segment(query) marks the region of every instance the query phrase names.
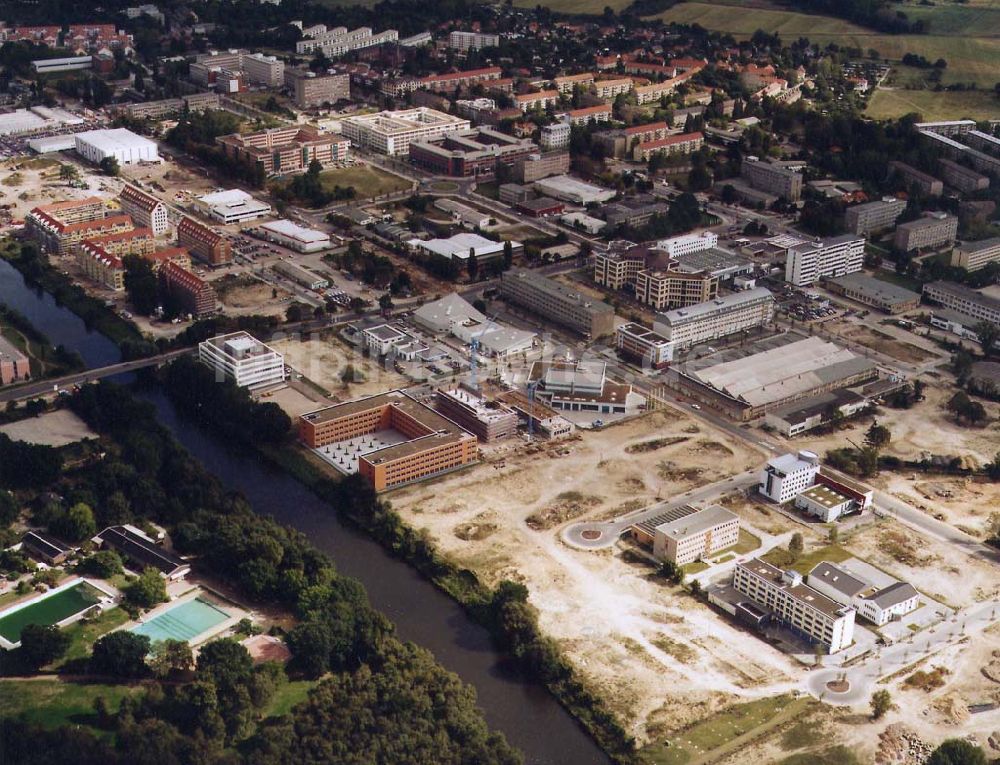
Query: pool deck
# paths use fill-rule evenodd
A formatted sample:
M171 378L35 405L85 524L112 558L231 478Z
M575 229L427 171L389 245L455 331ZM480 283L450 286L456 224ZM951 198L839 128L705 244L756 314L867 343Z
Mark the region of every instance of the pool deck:
M68 580L42 593L27 596L0 612L0 619L31 606L55 595L84 583L103 593L104 597L96 604L103 611L117 605L118 594L106 585L89 578L81 577L70 577ZM92 607L87 607L55 623L54 626L61 628L78 621ZM0 648L9 650L19 647L20 641L12 642L0 635Z
M193 647L203 644L212 638L223 634L231 629L242 619L248 616L249 612L221 595L200 585L191 586L189 581L188 588L184 593L165 603L159 605L136 620L123 625L120 630L132 631L137 627L154 619L158 616L191 601L200 598L214 605L229 614L227 619L188 640L188 644Z

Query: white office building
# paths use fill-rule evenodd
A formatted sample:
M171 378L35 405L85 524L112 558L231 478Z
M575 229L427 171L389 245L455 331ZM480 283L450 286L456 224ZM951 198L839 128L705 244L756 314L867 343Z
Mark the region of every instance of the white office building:
M228 335L218 336L199 343L199 360L214 370L219 378L233 381L239 387L254 389L283 382L285 378L283 356L245 332L237 332Z
M566 148L570 145L571 131L571 125L568 123L561 122L550 125L546 125L541 128L540 139L540 147L545 151L557 149Z
M837 277L861 271L864 263L864 237L850 234L829 238L810 241L788 248L786 257L785 280L796 286L809 286L823 277Z
M276 57L258 53L244 55L242 61L242 70L250 83L263 85L273 88L281 87L284 82L284 61Z
M877 587L862 574L846 568L849 564L837 564L822 560L807 575L807 585L840 604L854 608L860 616L878 626L882 626L915 610L919 604L919 593L911 584L897 581L887 585Z
M236 224L256 219L271 214L271 205L256 199L251 195L239 189L233 189L209 194L198 198L196 205L204 215L211 217L225 224Z
M298 252L307 253L315 252L330 248L332 245L329 233L300 226L288 220L279 220L262 224L258 230L264 237L271 241Z
M787 454L769 459L760 476L758 489L760 493L778 504L782 504L789 501L813 485L819 470L819 458L815 453L803 450L795 454Z
M476 50L488 47L498 47L500 40L499 35L491 33L485 33L455 30L449 34L448 47L455 50L462 51Z
M353 144L390 156L405 156L409 154L409 147L412 142L431 141L452 132L470 130L470 120L457 117L426 107L419 107L413 109L381 112L348 117L342 120L342 132Z
M685 348L739 332L763 326L772 320L774 311L774 297L770 291L762 286L731 294L709 301L661 313L655 317L653 330L678 349Z
M744 563L737 563L734 572L733 587L763 609L770 617L825 648L830 655L836 653L852 644L855 616L855 610L836 601L804 583L800 573L793 571L783 571L755 557Z
M121 166L141 162L159 162L157 144L126 129L109 129L80 132L74 136L76 152L89 161L96 164L109 157L114 157Z
M699 234L691 234L658 241L655 249L664 250L672 257L677 257L714 248L718 245L718 235L710 231L706 231Z

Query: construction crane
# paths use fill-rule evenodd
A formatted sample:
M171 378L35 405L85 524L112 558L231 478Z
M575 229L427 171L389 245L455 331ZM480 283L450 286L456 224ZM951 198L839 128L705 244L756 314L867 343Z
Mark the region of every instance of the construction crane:
M539 381L529 381L527 384L527 388L529 407L528 425L529 435L529 441L533 443L534 437L534 426L535 414L534 410L535 392Z
M486 333L495 322L495 316L488 319L482 330L477 335L473 335L470 341L470 382L473 389L478 392L479 389L477 375L477 356L480 345L480 338L486 334Z

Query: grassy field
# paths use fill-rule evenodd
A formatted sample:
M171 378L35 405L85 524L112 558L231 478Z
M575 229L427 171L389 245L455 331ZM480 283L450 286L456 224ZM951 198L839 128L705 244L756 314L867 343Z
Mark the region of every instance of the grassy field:
M28 722L54 728L63 725L89 725L95 722L93 703L96 698L103 696L112 712L116 711L124 697L135 694L140 690L139 686L131 686L64 682L56 679L38 680L0 680L0 716L23 716Z
M931 20L931 33L924 35L885 35L844 20L789 11L755 7L686 2L665 11L657 18L684 24L698 24L708 29L729 33L736 37L748 37L758 29L778 33L787 41L803 35L820 45L833 42L839 45L878 50L880 57L897 62L909 51L933 60L943 58L949 63L941 80L945 84L956 82L976 82L978 86L991 89L1000 77L996 64L1000 57L1000 4L973 6L944 6L924 7L907 4L904 11Z
M265 710L264 717L276 717L288 714L293 707L306 699L309 692L316 685L318 681L305 680L289 681L279 688Z
M805 575L820 562L825 561L836 563L849 559L854 556L849 551L838 545L828 545L802 554L794 562L785 548L775 548L761 557L764 561L780 568L786 569L790 568Z
M816 703L810 699L793 699L789 696L783 695L736 705L695 725L671 739L670 745L656 744L644 748L640 753L648 765L685 765L715 761L736 750L747 740L754 738L796 717Z
M103 612L97 619L78 622L68 626L61 631L70 636L71 642L63 658L60 662L83 658L89 655L92 644L100 637L127 622L129 618L128 614L121 608L113 608Z
M556 12L577 15L602 15L605 7L610 7L617 12L622 10L631 4L631 0L540 0L514 0L514 6L533 8L540 4Z
M984 119L1000 119L1000 100L988 93L967 91L963 92L936 92L925 90L879 90L873 94L865 113L875 119L889 119L913 112L921 114L922 118L929 121L966 118L979 120Z
M359 199L366 199L405 190L410 188L410 183L404 179L375 167L367 165L357 165L353 167L325 170L321 175L321 180L325 188L331 190L338 185L342 187L354 187Z

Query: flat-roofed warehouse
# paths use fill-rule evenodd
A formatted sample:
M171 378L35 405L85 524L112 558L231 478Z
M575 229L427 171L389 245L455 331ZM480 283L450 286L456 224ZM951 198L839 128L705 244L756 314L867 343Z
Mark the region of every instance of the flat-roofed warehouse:
M705 404L721 410L735 419L746 421L762 416L771 410L799 400L871 380L879 376L876 363L818 337L804 337L793 332L760 340L745 347L726 350L688 362L680 366L676 383L685 394Z
M855 273L831 279L823 279L822 284L830 291L889 314L897 314L916 309L920 305L921 294L888 282L860 273Z
M143 161L150 162L159 162L158 150L156 143L125 129L109 129L88 131L75 134L75 148L78 154L94 164L98 164L106 158L113 157L121 164L125 165Z
M478 438L449 419L399 390L329 407L302 415L298 421L299 437L321 457L343 473L357 473L368 479L378 492L418 481L474 463L478 458Z

